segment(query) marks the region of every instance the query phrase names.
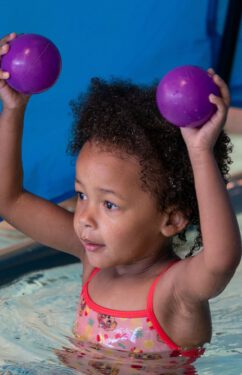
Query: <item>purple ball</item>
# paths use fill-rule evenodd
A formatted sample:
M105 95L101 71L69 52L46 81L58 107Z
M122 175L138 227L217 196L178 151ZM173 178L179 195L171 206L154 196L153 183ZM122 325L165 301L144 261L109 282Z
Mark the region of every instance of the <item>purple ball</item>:
M210 117L216 112L216 106L210 102L208 98L211 93L212 93L219 97L220 92L218 87L206 71L196 66L187 65L185 66L177 67L166 74L157 87L156 98L158 107L160 112L164 118L173 124L180 127L197 127L202 125L208 121Z
M1 69L10 73L10 78L6 81L12 88L21 93L26 94L33 94L43 92L52 86L59 76L61 68L61 56L56 46L48 39L40 35L34 34L21 34L9 43L10 47L9 52L5 55L2 56Z

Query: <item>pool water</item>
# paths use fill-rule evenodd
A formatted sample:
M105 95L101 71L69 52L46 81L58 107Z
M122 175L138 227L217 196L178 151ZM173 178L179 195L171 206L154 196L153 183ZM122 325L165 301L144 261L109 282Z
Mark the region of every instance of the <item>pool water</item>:
M1 313L0 328L1 332L0 343L0 375L12 375L19 374L23 375L52 374L132 374L158 374L155 369L159 366L161 374L191 374L208 375L212 374L229 375L242 375L242 264L238 269L230 284L221 295L211 301L211 310L213 322L213 334L212 343L207 347L204 355L195 362L194 367L186 364L182 358L177 358L174 366L171 370L168 359L148 361L145 365L145 372L134 365L132 371L115 372L113 364L118 362L120 353L114 353L104 360L110 365L105 367L97 366L98 361L106 355L93 347L81 348L72 339L72 327L81 286L81 279L82 267L80 263L33 273L26 275L19 280L0 289L0 305ZM84 349L90 358L96 358L96 367L89 371L83 367L85 362L80 354ZM238 219L242 229L242 214L239 214ZM126 358L126 363L130 362L130 358ZM141 362L131 362L136 365Z

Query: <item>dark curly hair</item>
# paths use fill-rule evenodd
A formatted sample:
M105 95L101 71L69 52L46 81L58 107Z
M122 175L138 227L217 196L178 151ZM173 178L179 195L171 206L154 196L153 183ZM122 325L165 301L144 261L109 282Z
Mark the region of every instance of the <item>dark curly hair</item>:
M186 233L189 228L197 227L197 234L191 247L189 255L202 246L202 241L199 220L199 215L192 169L186 146L179 129L166 121L160 114L157 108L155 95L156 91L156 85L148 86L139 86L128 81L114 80L107 82L97 78L93 78L88 91L86 95L81 95L77 101L70 102L74 116L72 140L69 145L69 152L73 155L77 155L86 141L93 140L115 152L120 151L136 157L142 170L140 176L143 188L151 193L157 201L158 210L162 211L169 207L174 207L183 212L190 224L183 232L178 235L180 239L186 241ZM215 145L214 152L220 170L226 184L231 161L229 154L232 150L229 137L222 131Z

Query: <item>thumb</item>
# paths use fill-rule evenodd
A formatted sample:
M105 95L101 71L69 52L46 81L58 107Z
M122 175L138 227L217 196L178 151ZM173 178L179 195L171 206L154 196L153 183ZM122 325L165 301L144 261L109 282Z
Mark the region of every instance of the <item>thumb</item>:
M0 97L3 101L6 91L7 85L5 81L4 80L0 80Z
M18 93L11 88L4 80L0 80L0 98L3 104L6 108L11 108L11 109L20 107L25 106L28 102L30 97L31 96Z
M197 133L198 129L197 128L187 127L181 127L180 130L183 137L189 136Z
M0 97L3 102L5 100L8 95L9 97L9 91L10 89L5 81L6 80L0 80Z

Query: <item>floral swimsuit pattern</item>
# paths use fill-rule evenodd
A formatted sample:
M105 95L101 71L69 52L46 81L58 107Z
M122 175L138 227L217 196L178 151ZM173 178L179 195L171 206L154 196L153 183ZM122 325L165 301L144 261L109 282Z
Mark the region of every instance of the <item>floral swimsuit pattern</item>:
M113 310L101 306L95 303L91 298L88 291L88 285L91 280L99 271L98 267L94 269L82 289L74 330L75 337L80 340L95 343L112 349L128 351L131 353L146 353L151 352L155 353L168 352L172 355L177 352L181 353L185 356L197 355L197 349L193 349L188 351L181 350L168 336L161 327L153 311L153 298L156 285L160 278L176 261L171 261L166 268L156 277L149 290L147 301L147 306L146 310L128 311Z
M92 272L87 281L83 286L78 307L74 330L75 338L70 339L73 346L72 348L65 347L55 352L62 363L85 374L92 375L98 374L109 375L144 375L148 373L154 375L195 375L196 371L192 363L204 352L203 347L185 351L180 348L169 338L160 325L153 311L153 297L156 285L161 276L176 262L172 261L168 266L154 281L149 289L147 301L147 307L145 310L131 311L126 311L112 310L101 306L95 303L91 298L88 291L88 284L100 269L95 268Z

